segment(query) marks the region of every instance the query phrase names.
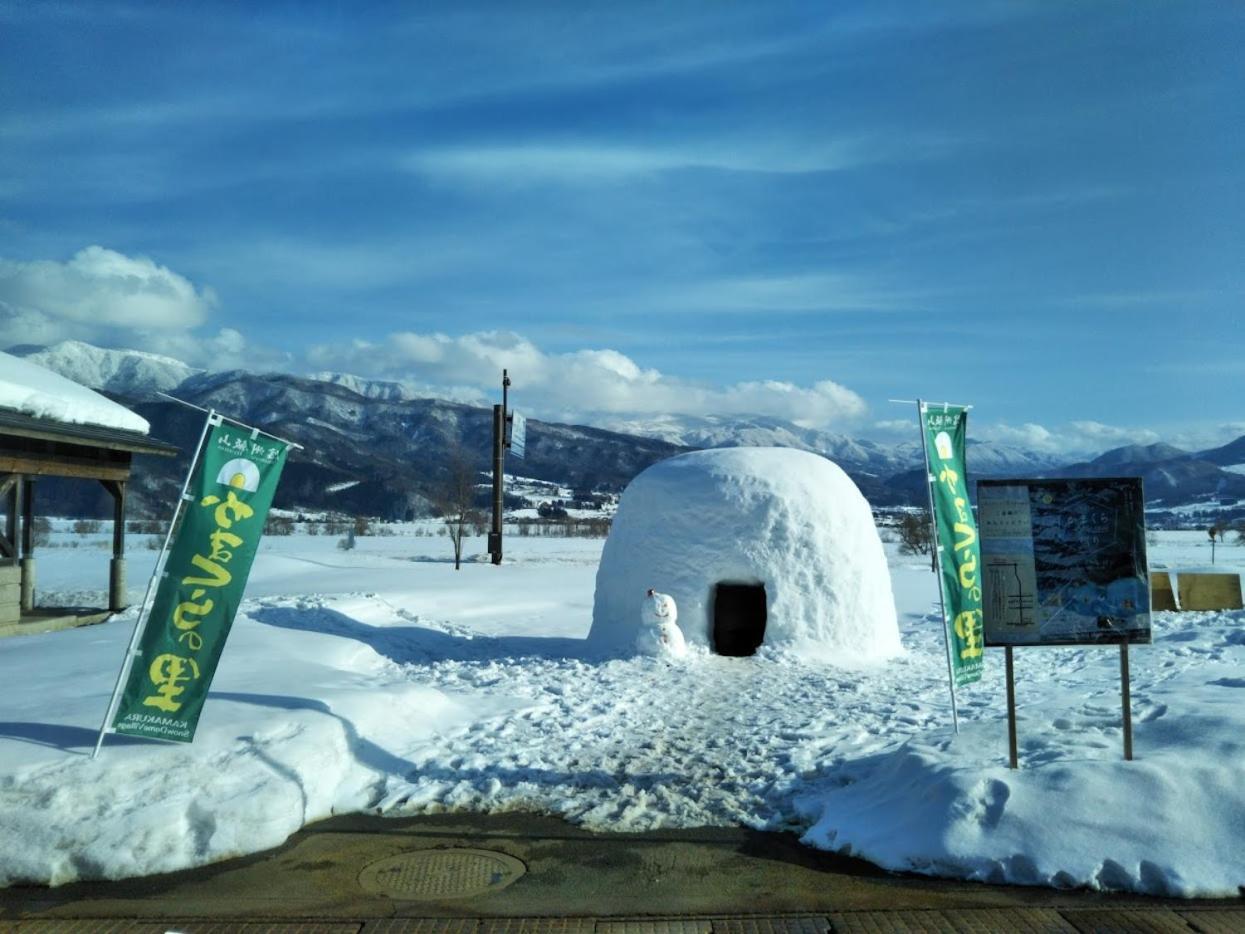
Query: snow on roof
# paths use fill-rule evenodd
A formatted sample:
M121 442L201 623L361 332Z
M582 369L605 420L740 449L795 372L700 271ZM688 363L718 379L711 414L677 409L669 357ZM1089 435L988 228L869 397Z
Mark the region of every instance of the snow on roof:
M0 352L0 407L34 417L67 424L89 425L147 434L150 426L148 422L130 410L83 386L27 360Z
M868 503L848 476L833 462L812 453L782 448L733 448L692 452L657 463L637 476L624 492L598 570L590 641L611 651L626 651L633 645L641 627L640 607L648 587L675 597L679 624L689 644L714 647L714 591L718 583L764 584L766 616L763 646L780 646L808 656L849 664L887 658L901 651L887 560Z

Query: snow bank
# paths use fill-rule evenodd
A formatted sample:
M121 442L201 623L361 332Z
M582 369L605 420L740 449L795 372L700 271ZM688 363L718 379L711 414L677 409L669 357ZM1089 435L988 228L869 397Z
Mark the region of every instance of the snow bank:
M16 410L20 413L61 423L87 425L118 429L147 434L150 424L132 411L81 385L29 361L0 352L0 408Z
M970 729L954 743L931 744L914 740L859 773L850 785L796 804L814 822L802 842L863 858L888 869L986 882L1140 892L1168 896L1235 895L1245 879L1240 840L1245 838L1245 804L1239 790L1242 745L1238 742L1230 755L1212 757L1193 737L1136 761L1064 761L1046 766L1032 762L1017 772L997 763L974 761L971 750L976 742L995 746L997 730Z
M810 826L802 840L816 847L855 855L888 869L996 883L1076 887L1180 897L1236 897L1245 883L1245 792L1239 779L1245 758L1245 678L1238 677L1245 660L1245 610L1225 613L1155 613L1155 644L1131 647L1135 761L1123 761L1118 652L1112 647L1017 650L1019 769L1007 769L1002 678L996 652L988 653L986 679L961 696L961 736L926 731L882 754L853 758L795 800L795 810Z
M832 462L811 453L779 448L737 448L693 452L658 463L635 478L623 494L598 570L590 643L610 651L629 651L640 630L640 605L649 587L675 597L681 628L689 643L712 647L713 589L720 582L765 584L767 611L764 644L840 663L852 663L890 657L901 649L886 558L868 504L849 477Z

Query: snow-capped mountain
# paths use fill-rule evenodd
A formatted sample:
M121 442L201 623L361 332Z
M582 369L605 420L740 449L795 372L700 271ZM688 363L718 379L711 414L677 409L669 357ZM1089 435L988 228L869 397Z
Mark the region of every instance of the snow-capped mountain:
M886 444L804 427L775 417L761 416L710 416L658 415L654 416L604 416L593 421L611 430L639 436L658 438L672 444L696 448L759 446L789 447L821 454L848 469L857 469L876 474L887 474L920 463L921 455L914 422L912 443Z
M45 347L26 345L9 348L8 353L28 360L90 388L137 398L151 398L158 392L169 392L190 377L201 371L173 358L145 352L102 348L78 341L64 341Z
M492 406L465 389L468 399L446 400L446 393L407 382L371 380L334 372L309 378L238 371L209 373L157 354L100 348L69 340L49 347L16 347L9 351L122 400L152 422L152 435L192 447L202 419L195 412L157 398L158 390L244 418L307 447L291 461L285 505L344 509L375 514L401 514L424 509L452 451L464 450L475 460L488 458ZM611 415L590 419L600 428L531 421L525 474L575 489L620 488L649 463L694 448L730 446L785 446L821 453L844 468L875 507L923 503L926 476L914 417L911 440L887 443L811 429L773 417ZM1126 446L1070 466L1052 454L970 438L967 459L971 476L1143 476L1148 498L1168 504L1229 504L1245 498L1245 437L1216 449L1193 454L1164 444ZM139 473L153 471L151 492L175 478L153 476L170 464L141 466ZM141 482L134 488L141 501L145 491Z
M486 401L478 390L465 387L434 387L410 381L368 379L350 374L335 372L310 373L307 378L346 388L368 399L393 402L420 399L438 399L456 403L482 405Z
M662 415L649 417L603 417L594 421L613 430L635 435L659 438L673 444L697 448L747 446L775 446L796 448L820 454L834 461L848 471L883 477L920 467L923 459L915 416L912 425L912 440L886 443L803 427L778 418L761 416L741 417ZM1066 461L1055 455L1001 443L980 441L970 438L967 457L970 469L976 474L1033 474L1056 468Z
M1046 452L1040 452L1003 443L976 440L969 437L966 455L967 466L971 474L985 476L1007 475L1016 476L1028 476L1040 474L1056 469L1066 462L1066 458ZM917 456L921 457L918 445Z

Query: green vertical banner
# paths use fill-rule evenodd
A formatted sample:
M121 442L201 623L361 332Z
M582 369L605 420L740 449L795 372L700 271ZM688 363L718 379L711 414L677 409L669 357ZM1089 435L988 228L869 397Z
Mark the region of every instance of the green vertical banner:
M184 515L177 531L113 723L113 732L191 743L215 670L241 599L286 457L288 445L247 428L218 423L211 428L187 494Z
M955 687L979 681L982 675L983 645L982 589L980 574L981 562L977 531L968 496L965 460L967 410L963 407L922 404L921 409L922 434L928 458L933 512L945 609L944 619Z

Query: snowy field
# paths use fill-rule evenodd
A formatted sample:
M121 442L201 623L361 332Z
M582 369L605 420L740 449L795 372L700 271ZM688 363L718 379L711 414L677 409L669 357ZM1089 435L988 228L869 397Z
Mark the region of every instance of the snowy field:
M98 761L89 756L134 620L134 610L96 627L0 642L0 884L133 876L198 865L276 846L306 823L337 813L534 810L609 832L729 824L798 831L810 846L850 852L888 868L960 878L1167 894L1237 896L1245 873L1245 612L1156 614L1154 643L1131 652L1136 762L1122 762L1118 649L1018 649L1016 657L1021 769L1008 770L1002 652L988 651L985 680L961 694L961 735L952 732L935 581L926 561L888 553L905 654L890 662L850 670L765 651L750 660L717 657L695 649L688 659L594 658L585 649L601 540L509 537L503 567L485 564L483 540L468 543L469 564L454 572L446 538L409 535L359 538L355 551L338 551L335 536L266 538L192 746L110 736ZM42 599L98 604L108 581L104 537L56 533L58 545L38 552ZM1154 567L1201 568L1211 561L1204 533L1161 533L1150 554ZM135 601L155 555L131 535L130 580ZM1216 571L1245 568L1245 547L1218 546Z

